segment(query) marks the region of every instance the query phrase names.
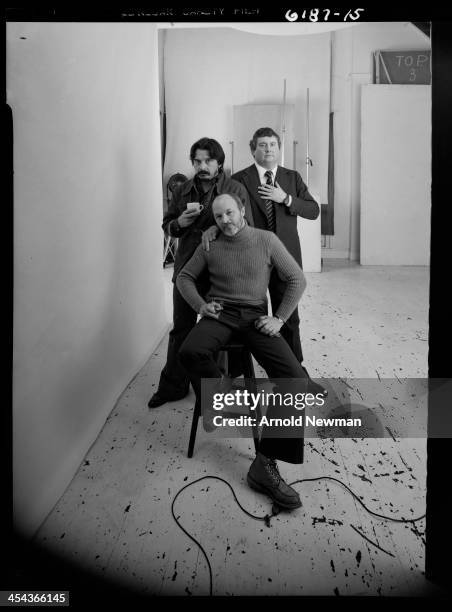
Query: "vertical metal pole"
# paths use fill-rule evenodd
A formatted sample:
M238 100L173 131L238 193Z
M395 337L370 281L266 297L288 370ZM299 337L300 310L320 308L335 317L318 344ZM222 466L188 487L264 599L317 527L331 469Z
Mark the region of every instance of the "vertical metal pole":
M284 79L283 92L282 116L282 128L281 151L281 165L284 166L284 158L285 140L285 136L286 128L285 121L286 99L286 79Z
M308 188L309 186L309 167L310 163L309 150L309 88L307 88L307 95L306 118L306 184Z
M231 146L231 176L234 172L234 141L230 141L229 143Z

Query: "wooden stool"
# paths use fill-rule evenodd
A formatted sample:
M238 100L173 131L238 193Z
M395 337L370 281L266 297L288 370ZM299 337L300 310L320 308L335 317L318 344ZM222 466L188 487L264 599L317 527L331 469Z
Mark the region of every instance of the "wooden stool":
M249 350L243 343L232 338L218 353L217 363L221 362L227 373L228 369L228 350L241 351L241 358L244 378L250 381L247 387L250 393L257 393L257 385L255 379L255 373L252 356ZM195 403L187 455L190 459L192 457L195 443L199 417L201 416L201 407L196 400ZM259 444L258 431L256 425L253 429L253 435L255 450L258 451ZM260 419L260 410L257 406L256 415Z

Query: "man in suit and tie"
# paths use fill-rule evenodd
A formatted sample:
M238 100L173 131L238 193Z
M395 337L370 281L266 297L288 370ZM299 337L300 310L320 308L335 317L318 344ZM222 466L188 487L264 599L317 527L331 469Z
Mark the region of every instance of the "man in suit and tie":
M250 141L250 147L255 163L236 173L231 177L245 186L249 196L255 227L262 229L273 231L302 268L300 241L297 229L297 216L315 221L321 211L318 204L312 197L298 172L279 166L281 151L281 141L279 135L271 128L265 127L257 130ZM298 309L296 308L281 329L281 333L291 348L300 364L303 360L300 336ZM275 268L271 275L269 289L273 312L276 312L282 300L287 283L279 275Z

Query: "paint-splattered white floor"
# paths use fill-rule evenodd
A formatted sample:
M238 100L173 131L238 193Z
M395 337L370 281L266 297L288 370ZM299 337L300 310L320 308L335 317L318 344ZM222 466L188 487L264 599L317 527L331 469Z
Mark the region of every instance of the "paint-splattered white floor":
M122 395L72 483L38 533L37 541L93 570L141 592L164 595L209 595L209 576L206 562L196 545L177 527L171 515L171 502L178 491L189 482L206 475L218 475L232 484L242 505L253 514L264 516L272 508L267 498L247 488L245 477L254 453L247 439L221 439L205 433L200 423L193 459L186 456L194 395L151 411L145 406L156 385L166 354L166 338ZM180 494L174 509L185 529L203 544L213 569L213 595L427 595L433 590L424 579L425 520L413 524L398 524L371 517L342 486L327 480L296 485L304 502L301 509L272 518L270 527L245 515L237 506L228 487L218 480L204 480ZM420 267L364 267L341 260L326 260L322 274L307 274L308 286L300 306L305 363L313 377L427 377L428 268ZM373 511L397 518L419 516L425 513L426 445L425 439L306 439L304 465L279 464L286 481L328 475L343 480Z

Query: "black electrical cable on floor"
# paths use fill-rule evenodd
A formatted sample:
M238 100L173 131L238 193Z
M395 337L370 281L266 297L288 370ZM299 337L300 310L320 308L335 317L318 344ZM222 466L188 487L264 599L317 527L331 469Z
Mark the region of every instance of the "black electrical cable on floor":
M254 515L249 512L240 504L233 488L227 481L220 477L207 475L200 478L189 483L178 491L172 502L171 509L172 515L179 528L196 544L203 554L208 566L209 572L209 595L212 596L213 592L213 581L211 564L205 551L201 544L185 530L174 513L174 505L179 495L187 488L203 480L210 479L218 480L226 484L230 489L236 502L242 511L252 519L264 521L269 528L270 526L270 519L280 513L277 505L273 504L272 513L261 516ZM302 479L292 482L289 486L300 483L322 480L331 480L338 483L348 490L353 497L357 500L368 513L381 519L401 523L414 523L425 518L425 514L419 517L412 519L398 519L376 513L369 509L355 493L344 483L338 479L328 476ZM394 556L393 554L381 549L388 554ZM367 539L365 536L355 529L361 535Z
M379 514L374 512L370 510L354 492L346 485L341 481L333 477L327 476L321 476L323 477L312 478L308 478L299 480L292 482L289 486L299 483L305 482L314 481L325 479L334 481L340 484L348 490L351 494L363 507L367 512L379 518L395 522L403 523L407 523L416 522L422 519L426 516L425 514L419 517L412 519L398 519Z
M212 570L210 562L204 549L200 543L187 532L179 522L174 512L174 505L177 498L185 489L200 481L207 479L215 479L225 483L230 489L236 502L242 511L250 517L256 520L261 520L266 522L267 526L270 526L270 518L278 513L278 511L271 515L257 516L250 513L242 506L238 500L234 490L230 484L225 480L216 476L204 476L186 485L181 489L178 492L174 498L171 507L172 516L179 527L199 548L205 557L209 571L210 583L209 594L212 595L213 588L212 581Z

